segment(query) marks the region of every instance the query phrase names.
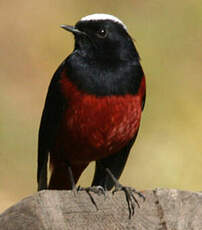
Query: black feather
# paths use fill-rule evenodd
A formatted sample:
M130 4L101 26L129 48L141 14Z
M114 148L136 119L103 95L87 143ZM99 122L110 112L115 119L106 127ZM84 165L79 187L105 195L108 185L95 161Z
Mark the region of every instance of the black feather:
M44 108L42 115L39 131L38 144L38 167L37 172L38 190L46 189L47 187L47 167L48 155L52 145L54 144L55 136L56 135L58 126L59 126L63 110L66 105L66 103L60 92L59 84L60 76L61 78L61 73L64 67L64 63L63 65L62 63L55 73L51 81L48 91Z

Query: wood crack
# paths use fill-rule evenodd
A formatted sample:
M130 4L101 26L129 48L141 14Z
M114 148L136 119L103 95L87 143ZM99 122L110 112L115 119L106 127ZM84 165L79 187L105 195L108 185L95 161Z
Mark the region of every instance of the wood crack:
M155 199L156 199L155 204L157 208L157 213L159 217L160 221L160 226L159 230L168 230L166 222L164 218L164 211L161 205L157 194L157 190L154 190L153 192Z

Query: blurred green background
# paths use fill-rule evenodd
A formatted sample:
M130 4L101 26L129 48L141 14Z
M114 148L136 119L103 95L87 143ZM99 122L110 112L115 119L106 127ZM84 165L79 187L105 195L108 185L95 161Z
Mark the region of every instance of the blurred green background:
M58 27L61 23L74 24L83 16L96 12L113 14L121 19L127 26L130 33L135 40L142 60L142 64L147 78L147 96L146 105L143 115L140 132L121 179L122 183L135 187L140 190L158 187L166 187L197 191L202 189L202 37L202 4L200 0L172 0L168 1L152 0L127 0L123 1L117 0L112 1L108 0L96 1L84 0L60 0L28 1L23 0L19 1L0 1L1 34L0 39L0 61L1 65L0 72L1 81L0 88L0 104L1 108L0 123L0 211L4 210L11 205L23 198L36 192L36 184L37 136L40 118L48 86L51 78L57 67L62 61L73 49L73 36ZM84 174L79 184L89 185L93 175L93 164Z

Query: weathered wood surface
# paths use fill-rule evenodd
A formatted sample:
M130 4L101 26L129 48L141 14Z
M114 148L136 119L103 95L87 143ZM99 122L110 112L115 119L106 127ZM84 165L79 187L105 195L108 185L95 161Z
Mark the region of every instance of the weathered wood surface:
M198 230L202 229L202 193L197 193L185 191L162 189L158 189L151 191L146 191L143 193L147 199L144 203L138 196L137 198L140 204L140 208L136 207L135 215L130 220L128 217L128 210L125 198L123 192L119 192L114 195L110 192L107 192L106 197L91 193L99 209L98 211L91 201L89 196L85 191L81 191L75 196L72 191L41 191L32 196L26 198L10 208L0 215L0 230L66 230L70 229L77 230L83 229L104 230L132 229L137 230Z

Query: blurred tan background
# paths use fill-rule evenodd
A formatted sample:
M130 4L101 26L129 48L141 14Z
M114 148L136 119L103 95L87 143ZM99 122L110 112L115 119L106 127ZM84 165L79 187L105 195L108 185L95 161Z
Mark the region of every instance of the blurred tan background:
M147 79L147 98L141 126L140 132L121 179L122 183L135 187L140 190L158 187L166 187L197 191L202 189L202 37L202 4L200 0L172 0L168 1L152 0L131 0L117 1L105 0L100 1L80 0L60 0L28 1L23 0L19 1L0 1L1 34L0 39L0 76L1 80L0 91L0 212L21 199L36 192L36 164L37 136L40 119L48 86L51 78L57 67L62 61L73 49L73 39L72 35L59 28L60 23L73 24L83 16L97 12L109 13L119 17L126 24L131 35L136 40L136 44L142 59L142 63ZM81 185L89 185L93 174L93 165L84 174L80 181Z

